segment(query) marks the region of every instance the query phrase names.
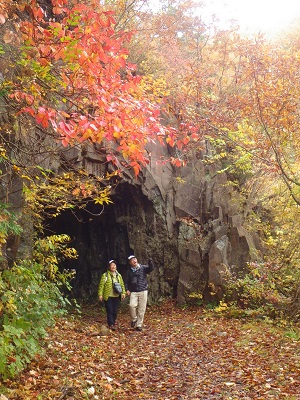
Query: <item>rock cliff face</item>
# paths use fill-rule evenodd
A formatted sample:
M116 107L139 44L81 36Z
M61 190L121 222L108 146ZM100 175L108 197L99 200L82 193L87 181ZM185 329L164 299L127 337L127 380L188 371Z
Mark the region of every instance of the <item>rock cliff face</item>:
M80 255L79 259L66 267L76 269L75 294L87 298L95 298L101 273L105 271L107 259L113 258L117 260L119 270L122 274L126 273L128 255L135 254L141 263L147 263L148 257L152 257L157 267L150 277L150 300L158 300L166 296L173 296L182 304L189 300L190 293L201 294L209 300L212 285L216 296L220 295L226 274L234 270L244 270L248 261L258 259L259 252L257 241L243 226L243 219L234 189L228 183L225 173L218 173L217 166L207 166L203 161L210 151L209 147L200 154L193 154L184 168L177 168L159 161L169 157L168 148L151 149L151 160L138 179L126 172L124 180L116 187L112 197L113 204L105 207L104 212L91 208L89 213L78 212L76 216L66 213L55 220L48 221L48 229L58 233L68 233L73 239L72 245L77 248ZM65 156L83 166L90 174L103 174L103 164L95 147L91 145L80 154L70 150Z

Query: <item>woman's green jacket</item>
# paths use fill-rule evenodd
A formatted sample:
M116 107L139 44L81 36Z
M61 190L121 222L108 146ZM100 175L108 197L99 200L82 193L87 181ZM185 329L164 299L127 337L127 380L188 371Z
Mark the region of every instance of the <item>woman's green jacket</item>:
M102 296L104 301L105 301L110 297L118 297L119 295L114 293L112 283L117 281L121 284L122 290L122 294L126 294L126 292L124 282L122 277L121 274L116 271L116 275L115 276L108 270L101 277L98 289L98 297Z

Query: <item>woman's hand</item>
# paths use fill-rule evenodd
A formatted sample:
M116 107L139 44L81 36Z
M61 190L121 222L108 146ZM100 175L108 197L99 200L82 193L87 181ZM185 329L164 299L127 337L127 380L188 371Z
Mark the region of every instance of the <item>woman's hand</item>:
M99 296L100 303L101 301L102 303L103 297L104 296Z
M124 292L121 296L121 299L124 300L126 296L126 294Z

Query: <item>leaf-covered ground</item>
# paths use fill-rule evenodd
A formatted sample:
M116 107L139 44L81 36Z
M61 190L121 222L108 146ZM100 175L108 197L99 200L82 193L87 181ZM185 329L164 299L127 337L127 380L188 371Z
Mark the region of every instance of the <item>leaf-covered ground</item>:
M144 331L138 332L130 329L127 309L123 309L118 318L118 330L105 336L100 335L100 328L105 322L105 314L100 305L84 308L81 317L74 315L60 321L50 333L45 345L45 354L37 358L20 378L5 383L7 389L4 393L9 400L48 399L58 400L97 399L105 400L114 399L192 400L201 399L300 399L300 347L291 330L288 336L280 329L261 321L234 320L214 317L205 313L201 308L184 310L176 307L170 302L160 306L147 307Z

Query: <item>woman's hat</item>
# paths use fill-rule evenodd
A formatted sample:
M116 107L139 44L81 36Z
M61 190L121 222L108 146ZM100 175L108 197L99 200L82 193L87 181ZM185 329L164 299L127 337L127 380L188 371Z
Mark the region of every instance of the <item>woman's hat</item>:
M113 259L108 262L109 266L111 263L115 263L116 265L116 261Z

